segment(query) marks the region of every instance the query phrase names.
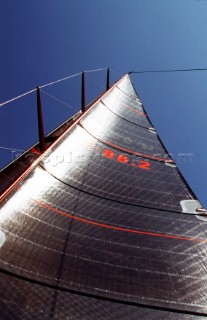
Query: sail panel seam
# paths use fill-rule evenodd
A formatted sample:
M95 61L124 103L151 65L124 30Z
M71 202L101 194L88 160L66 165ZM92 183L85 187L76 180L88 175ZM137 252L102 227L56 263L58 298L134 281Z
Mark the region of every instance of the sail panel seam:
M118 146L108 141L104 140L101 139L96 137L90 132L86 129L82 122L79 122L78 125L79 125L94 138L99 141L118 150L131 154L139 156L143 158L160 162L169 163L173 163L175 162L171 159L167 159L159 157L156 157L151 155L145 154L128 149L120 146Z

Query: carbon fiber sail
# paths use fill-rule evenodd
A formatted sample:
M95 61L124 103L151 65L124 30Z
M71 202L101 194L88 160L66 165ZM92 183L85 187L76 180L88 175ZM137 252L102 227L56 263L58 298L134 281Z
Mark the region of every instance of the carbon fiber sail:
M2 201L0 219L0 253L1 283L0 308L1 319L185 319L205 319L207 314L207 231L205 218L197 214L203 208L181 175L175 163L168 154L150 121L134 88L128 73L108 91L89 109L42 155L16 184L11 193L6 193Z

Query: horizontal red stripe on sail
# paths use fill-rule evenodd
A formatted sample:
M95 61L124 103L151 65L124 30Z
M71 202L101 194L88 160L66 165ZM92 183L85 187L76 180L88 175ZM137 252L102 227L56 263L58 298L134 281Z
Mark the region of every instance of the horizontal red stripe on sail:
M201 243L207 243L207 239L201 239L197 238L180 236L176 235L165 234L139 230L135 229L131 229L123 227L119 227L114 225L110 225L92 220L90 220L78 217L71 214L55 208L39 201L31 198L32 200L42 207L47 209L56 213L84 223L104 228L108 229L113 230L131 233L142 235L157 237L160 237L168 239L173 239L185 241L189 241Z

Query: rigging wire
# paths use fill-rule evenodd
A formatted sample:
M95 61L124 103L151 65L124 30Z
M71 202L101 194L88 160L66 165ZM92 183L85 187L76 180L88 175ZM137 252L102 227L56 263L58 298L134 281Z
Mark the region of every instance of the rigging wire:
M41 88L41 92L42 92L49 96L55 100L62 104L66 107L70 107L69 108L73 109L75 108L65 102L47 92L42 89ZM79 108L80 110L80 107Z
M73 78L77 76L82 74L80 71L79 73L69 76L65 77L55 81L48 83L44 85L38 87L41 89L48 86L61 82L68 79Z
M24 152L25 150L15 148L3 147L1 145L0 149L12 151L17 151Z
M107 68L99 68L101 69L95 69L83 71L86 73L89 73L101 71L107 70Z
M29 91L18 96L4 102L0 104L0 108L1 107L7 104L16 100L29 94L36 91L36 87L35 89L33 89Z
M162 73L179 72L183 72L202 71L207 71L207 68L192 68L190 69L179 69L159 70L152 70L134 71L130 71L129 74L135 74L154 73ZM68 76L60 79L43 85L38 87L41 89L48 86L61 82L65 80L73 78L82 74L82 72L80 72L73 75ZM31 93L36 91L36 87L35 89L33 89L24 93L13 98L4 102L0 103L0 107L1 107L7 104L25 96ZM83 71L86 73L98 72L99 71L107 70L107 68L101 68L97 69ZM112 72L118 75L121 75L112 69L110 69Z
M71 78L78 76L82 74L82 72L80 72L73 75L69 76L68 76L64 78L48 83L39 87L40 89L54 84L58 83ZM83 71L86 73L89 73L101 71L108 69L106 68L100 68L102 69L97 69Z
M129 74L135 74L152 73L163 73L180 72L184 72L201 71L207 71L207 68L192 68L190 69L176 69L160 70L151 70L135 71L130 71Z
M90 76L88 76L88 77L91 81L97 85L102 89L105 90L105 88L101 83L94 79Z
M65 80L73 78L82 74L82 72L81 72L74 74L60 79L43 85L38 87L41 89L48 86L61 82ZM9 103L25 96L31 93L36 91L38 89L34 88L36 89L33 89L24 93L13 98L4 102L0 103L0 107L1 107ZM98 72L99 71L107 70L107 68L99 68L101 69L96 69L83 71L86 73Z

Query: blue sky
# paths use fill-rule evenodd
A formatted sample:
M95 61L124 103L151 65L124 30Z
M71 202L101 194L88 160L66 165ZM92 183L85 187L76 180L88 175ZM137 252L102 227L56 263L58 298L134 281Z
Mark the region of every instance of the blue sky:
M4 101L36 87L63 77L86 70L108 67L113 68L112 82L130 70L145 70L199 68L207 67L207 0L66 0L2 0L0 17L1 31L1 59L0 102ZM206 187L207 177L206 163L207 153L206 141L207 137L206 119L207 115L207 71L197 72L131 75L133 82L151 119L167 148L173 155L179 167L190 185L203 204L207 207ZM2 167L15 156L14 148L24 150L37 141L36 104L34 93L22 99L0 108L1 125L0 130L0 163ZM60 84L45 88L46 92L55 96L75 109L63 105L44 93L42 95L46 132L48 132L70 116L80 105L80 76ZM105 71L87 75L87 102L103 89L105 78ZM180 154L190 154L186 157L179 156ZM7 151L1 147L13 149Z

